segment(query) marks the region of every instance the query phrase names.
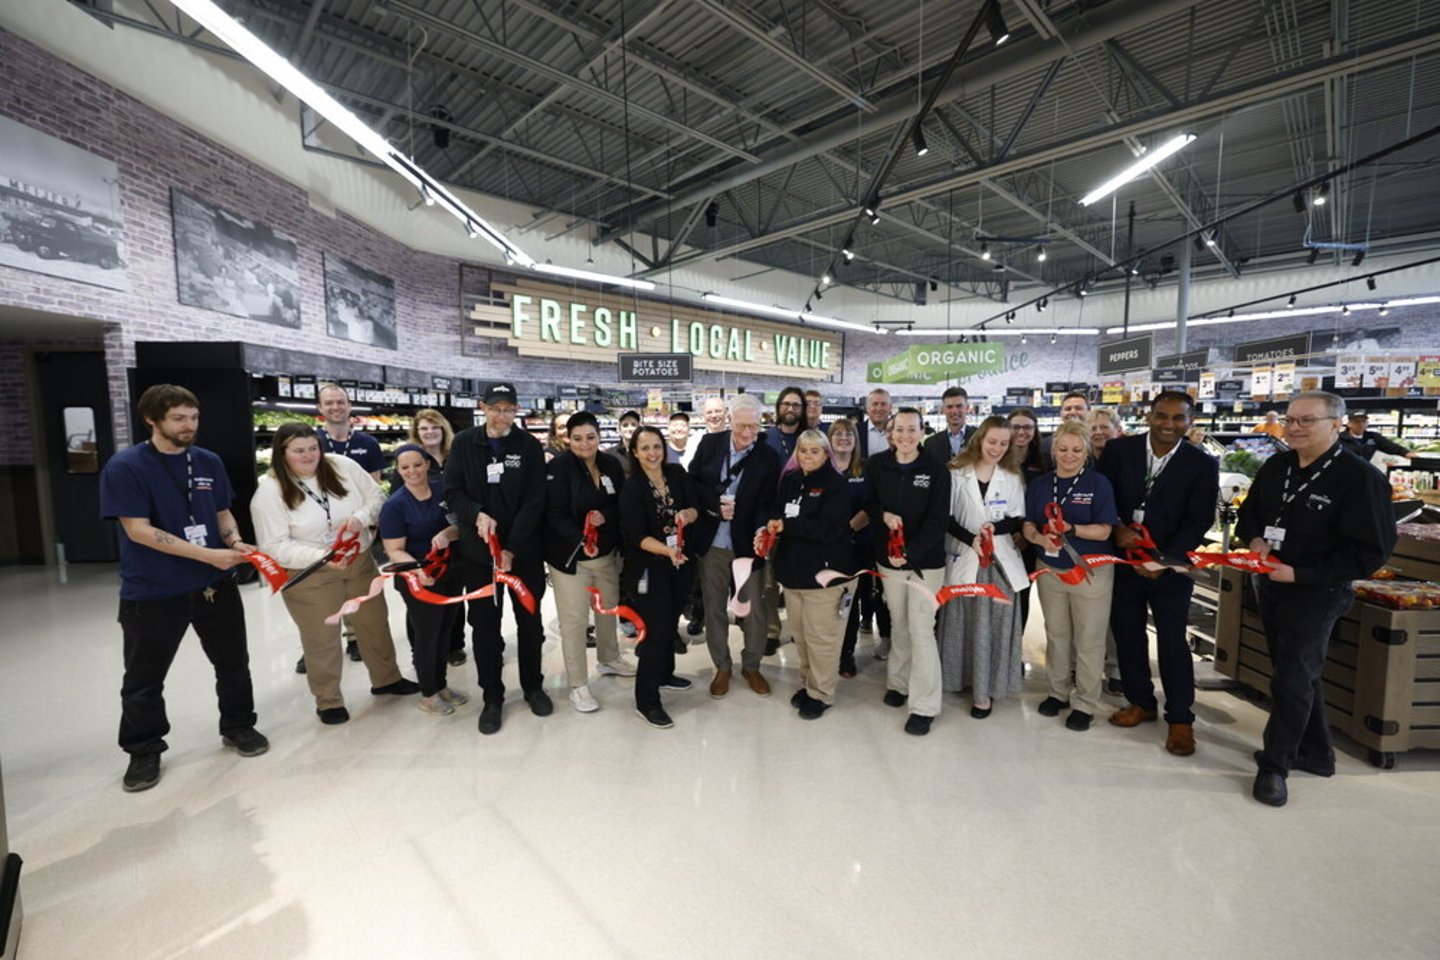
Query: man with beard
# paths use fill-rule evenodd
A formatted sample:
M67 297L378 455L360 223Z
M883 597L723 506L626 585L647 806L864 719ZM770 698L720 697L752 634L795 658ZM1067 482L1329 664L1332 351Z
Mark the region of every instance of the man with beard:
M804 391L796 386L788 386L781 390L776 404L775 423L766 433L765 443L777 452L782 469L792 456L805 419L806 401ZM780 646L782 626L779 613L782 600L772 565L766 564L764 568L764 589L766 624L766 656L772 656Z
M101 477L101 516L118 520L125 534L120 543L122 581L119 618L124 640L124 671L119 745L131 756L122 784L126 792L143 791L157 784L169 726L163 693L166 676L188 627L193 627L215 672L222 742L247 758L267 752L269 741L257 732L243 606L230 572L255 548L243 542L229 508L233 493L221 460L213 452L194 445L199 419L198 400L184 387L161 383L147 388L136 407L152 431L150 438L119 453L106 464Z

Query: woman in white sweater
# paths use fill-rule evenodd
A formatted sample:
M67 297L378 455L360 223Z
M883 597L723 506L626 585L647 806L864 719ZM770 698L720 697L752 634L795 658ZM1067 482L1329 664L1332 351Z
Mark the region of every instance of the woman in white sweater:
M1012 602L1006 605L987 598L957 598L943 607L939 632L944 690L952 691L972 690L972 716L981 720L990 714L994 700L1019 693L1022 685L1022 622L1017 599L1030 584L1013 536L1021 530L1024 517L1024 488L1017 450L1011 444L1011 428L1006 418L991 415L982 422L960 453L951 462L952 497L947 548L946 584L979 582L997 584ZM989 566L981 566L981 552L988 545L993 559Z
M322 455L316 430L307 424L282 424L273 440L271 470L261 478L251 504L258 546L293 574L326 556L341 531L359 534L359 552L348 566L333 562L282 594L284 601L299 630L305 657L307 679L322 723L344 723L350 718L339 686L343 659L339 624L324 623L349 598L364 595L378 572L369 550L384 497L380 487L358 463L341 455ZM350 617L375 696L417 694L419 686L399 674L383 592Z

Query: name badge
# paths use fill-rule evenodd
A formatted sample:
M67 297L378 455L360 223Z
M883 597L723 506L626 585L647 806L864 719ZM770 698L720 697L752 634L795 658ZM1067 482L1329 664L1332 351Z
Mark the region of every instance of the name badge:
M195 525L188 525L184 527L183 531L185 539L194 546L205 547L207 542L207 527L203 524L197 524Z
M610 477L602 475L601 480L602 487L607 494L613 495L615 492L614 484Z
M800 512L800 504L797 502L787 502L784 506L783 516L787 518L794 518L799 516Z
M670 548L676 548L678 545L678 536L675 534L670 534L666 536L666 545Z
M1004 519L1005 511L1007 500L1003 499L991 500L988 505L989 509L989 516L991 521L998 521Z
M1277 526L1271 525L1264 528L1263 539L1271 545L1272 549L1279 549L1283 544L1286 534L1285 528Z
M492 462L486 466L487 482L494 484L500 484L504 470L504 466L503 462Z
M1132 521L1136 523L1144 523L1145 513L1144 508L1136 508L1132 513Z

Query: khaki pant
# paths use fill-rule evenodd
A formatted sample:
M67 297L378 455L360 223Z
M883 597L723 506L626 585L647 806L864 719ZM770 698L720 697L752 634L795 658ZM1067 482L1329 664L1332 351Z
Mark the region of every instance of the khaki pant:
M936 605L907 582L921 583L932 596L943 586L944 568L926 569L919 574L909 570L899 570L883 567L883 589L892 624L892 649L887 665L887 687L908 696L910 713L934 718L940 714L942 694L941 664L935 626L936 620Z
M569 687L573 688L588 684L587 633L592 599L587 588L593 587L599 590L603 606L611 609L619 603L619 553L613 553L608 556L585 560L577 560L575 573L569 575L551 565L550 573L561 634L562 649ZM597 615L595 619L596 652L599 662L613 662L621 656L617 641L616 617Z
M1093 580L1072 586L1051 575L1041 576L1036 581L1045 622L1047 663L1052 697L1069 703L1072 708L1095 716L1099 708L1114 572L1114 566L1092 567ZM1042 559L1038 567L1046 568Z
M838 678L839 659L847 620L837 617L838 605L847 585L836 585L828 588L810 589L784 588L788 620L800 662L802 676L806 691L811 697L827 704L833 704Z
M340 624L325 624L325 618L337 612L346 599L366 595L377 570L369 553L362 553L349 567L342 570L324 568L282 594L287 608L299 631L304 653L307 680L318 710L344 706L340 683L343 660ZM386 686L401 679L389 625L385 596L384 590L378 596L362 604L357 612L346 619L354 627L358 647L369 674L371 687Z
M731 585L731 563L734 558L733 551L712 546L698 560L698 572L705 611L705 633L707 646L716 669L730 671L733 666L728 640L729 636L728 609ZM753 571L739 597L751 603L751 612L741 623L743 637L742 668L753 670L760 668L766 643L766 622L762 571ZM683 599L677 597L677 609Z

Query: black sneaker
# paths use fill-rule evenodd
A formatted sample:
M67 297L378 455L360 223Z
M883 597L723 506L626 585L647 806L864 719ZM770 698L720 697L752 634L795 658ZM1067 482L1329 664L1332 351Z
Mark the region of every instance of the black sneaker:
M420 686L415 682L404 677L390 684L379 687L372 687L370 692L374 695L388 695L405 696L420 693Z
M553 712L553 702L542 688L525 693L524 699L529 705L533 714L539 717L550 716Z
M305 657L302 655L297 662L295 668L295 673L302 675L306 674L307 672Z
M663 689L673 691L683 691L691 689L694 683L691 680L675 675L673 675L661 682L660 687Z
M667 729L673 727L673 721L661 707L655 707L648 710L636 709L636 713L649 724L653 727L659 729Z
M482 707L478 721L478 730L483 735L492 735L498 733L502 725L503 704L486 702Z
M123 789L127 792L138 792L146 790L156 785L160 778L160 753L145 753L143 754L132 754L122 782Z
M350 718L348 711L344 706L316 710L317 715L322 723L328 725L336 725L346 723Z
M772 656L778 651L780 644L780 637L769 637L766 641L764 656Z
M685 638L677 633L673 641L673 648L676 655L683 655L688 653L688 643Z
M918 736L923 736L929 733L933 721L933 717L911 714L907 719L904 729L907 734Z
M222 736L222 743L227 746L236 748L241 757L252 757L266 753L270 746L268 739L251 727L246 727L229 733Z
M908 699L907 695L894 690L886 690L883 701L887 706L899 708L905 705Z
M1084 711L1072 710L1067 717L1065 725L1068 729L1082 732L1089 729L1093 720L1093 715Z
M458 667L464 665L468 659L466 651L462 648L451 652L448 661L449 665Z
M841 660L838 671L839 676L843 678L853 678L857 676L858 672L856 661L853 658Z
M352 639L347 641L346 646L346 654L351 661L356 662L360 662L362 658L356 641Z
M586 642L586 648L596 648L596 642L595 629L593 625L587 625L586 632L587 639Z
M703 620L692 618L688 620L686 627L686 632L690 637L700 636L704 629Z
M1105 681L1105 694L1116 697L1124 697L1124 691L1122 681L1115 678L1110 678Z
M808 720L818 719L829 709L831 705L810 696L806 692L804 701L800 704L798 714L801 719Z
M804 703L808 696L807 692L805 688L801 688L796 690L790 699L789 703L794 708L800 708Z
M1047 697L1038 705L1038 711L1040 715L1048 717L1056 717L1069 704L1054 697Z

